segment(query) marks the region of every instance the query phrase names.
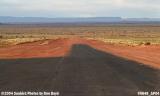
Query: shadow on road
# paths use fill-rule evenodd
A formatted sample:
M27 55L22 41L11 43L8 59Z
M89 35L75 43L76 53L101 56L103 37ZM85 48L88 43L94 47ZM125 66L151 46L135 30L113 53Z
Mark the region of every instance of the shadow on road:
M160 89L160 80L159 73L160 75L160 70L153 69L140 63L122 58L123 57L118 57L114 55L98 50L87 45L80 44L76 44L72 46L71 52L64 57L50 58L44 58L24 59L4 60L0 60L0 91L59 91L62 96L135 96L138 91L154 91Z

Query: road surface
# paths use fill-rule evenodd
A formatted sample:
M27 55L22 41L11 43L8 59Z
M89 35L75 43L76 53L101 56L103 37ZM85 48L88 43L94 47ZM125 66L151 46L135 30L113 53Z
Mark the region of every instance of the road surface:
M67 55L62 57L44 58L20 59L14 59L0 60L0 91L59 91L61 96L137 96L137 91L160 91L160 70L154 69L151 68L137 62L124 59L125 58L118 57L108 53L95 49L88 45L84 44L74 44Z

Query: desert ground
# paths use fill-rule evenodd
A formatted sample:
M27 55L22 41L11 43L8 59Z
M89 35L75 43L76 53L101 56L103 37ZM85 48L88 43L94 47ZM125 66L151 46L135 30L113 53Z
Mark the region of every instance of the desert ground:
M42 38L34 40L29 41L27 36L27 42L20 42L12 44L5 43L0 49L0 91L52 91L56 91L60 92L60 96L137 96L137 92L140 91L150 92L153 91L159 92L160 86L160 46L158 43L152 44L154 40L159 40L157 32L150 35L146 34L153 40L147 40L146 44L146 37L140 37L144 35L139 35L138 42L133 44L129 43L122 43L122 37L118 39L118 43L106 42L114 37L112 36L106 38L100 39L99 33L97 37L94 33L91 37L89 32L85 38L84 34L74 33L61 36L54 36L47 38L42 36ZM6 32L10 33L9 29L5 27L2 28L0 28L1 31L5 31L5 33L2 32L2 37L8 40L13 39L11 36L16 37L10 34L5 37L3 36ZM127 34L127 40L131 41L134 39L130 39L129 35L133 36L133 34ZM151 30L159 30L157 26ZM18 34L17 39L22 34L16 33L14 34ZM131 26L128 31L133 30ZM117 33L121 35L124 35L123 31L122 33ZM138 36L135 32L134 36ZM65 30L60 28L60 31ZM84 30L82 27L81 29L83 32ZM113 34L116 34L114 32L110 32ZM112 29L116 30L117 27ZM99 30L105 30L100 28ZM26 29L30 31L32 29ZM139 39L141 40L139 45ZM138 30L143 30L141 29L135 29ZM23 38L27 35L25 34ZM38 34L34 35L32 38ZM61 37L65 36L65 38Z

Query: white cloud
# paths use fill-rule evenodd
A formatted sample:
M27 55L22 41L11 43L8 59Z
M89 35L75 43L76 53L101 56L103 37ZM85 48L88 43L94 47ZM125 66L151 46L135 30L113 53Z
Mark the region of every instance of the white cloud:
M8 12L10 12L17 11L13 14L19 14L24 15L29 14L32 16L33 14L36 15L35 12L38 15L45 13L46 14L52 14L53 12L53 16L55 15L54 12L55 13L60 16L62 15L71 16L124 16L126 17L131 15L129 14L133 14L133 17L137 16L138 18L138 15L141 17L146 15L147 14L150 16L149 14L153 14L151 16L155 15L154 17L160 16L160 0L89 0L91 1L87 0L1 0L0 3L0 13L5 13L1 15L5 15L7 11ZM142 13L140 14L137 13Z

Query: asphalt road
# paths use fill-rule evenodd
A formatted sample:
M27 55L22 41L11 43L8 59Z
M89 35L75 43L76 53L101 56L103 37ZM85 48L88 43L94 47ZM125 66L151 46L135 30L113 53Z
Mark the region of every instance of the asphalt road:
M80 44L76 44L72 46L71 52L66 55L68 56L53 58L41 58L5 60L0 60L0 91L59 91L61 96L137 96L137 91L160 91L160 71L146 66L137 62L129 60L119 57L113 55L93 48L87 45Z

